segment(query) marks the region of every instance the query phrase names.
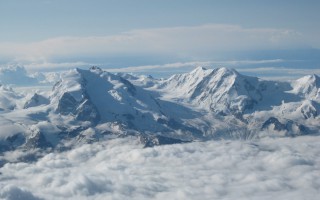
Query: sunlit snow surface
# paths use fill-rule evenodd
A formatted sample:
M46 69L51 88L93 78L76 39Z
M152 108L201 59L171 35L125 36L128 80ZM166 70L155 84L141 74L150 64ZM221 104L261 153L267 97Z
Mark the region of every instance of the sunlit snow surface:
M61 153L52 153L48 154L34 163L7 163L0 170L0 198L7 199L156 199L288 199L319 199L320 189L320 136L302 136L294 138L266 138L255 141L213 141L161 146L150 148L145 148L134 138L117 139L79 146L72 150Z

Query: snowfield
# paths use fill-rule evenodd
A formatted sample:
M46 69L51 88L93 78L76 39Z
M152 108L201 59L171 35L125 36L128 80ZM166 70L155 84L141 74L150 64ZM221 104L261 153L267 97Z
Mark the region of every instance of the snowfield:
M5 199L90 199L239 199L303 199L314 200L319 199L320 189L320 150L319 146L320 136L301 136L293 138L266 138L258 140L243 141L239 140L198 142L171 145L157 146L150 148L144 148L135 137L129 137L97 142L92 144L85 144L71 150L60 153L51 153L32 163L7 163L0 170L0 198ZM10 152L14 154L18 152Z

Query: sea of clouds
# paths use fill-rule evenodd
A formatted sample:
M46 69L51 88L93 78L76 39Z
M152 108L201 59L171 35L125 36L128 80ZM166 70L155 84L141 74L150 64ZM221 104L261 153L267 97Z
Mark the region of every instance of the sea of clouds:
M57 153L51 153L32 163L7 163L0 170L0 199L16 200L21 199L27 200L36 199L170 199L288 199L318 199L320 191L320 150L319 146L320 136L302 136L294 138L267 138L255 141L215 141L159 146L152 148L145 148L134 138L117 139L82 145L69 151Z

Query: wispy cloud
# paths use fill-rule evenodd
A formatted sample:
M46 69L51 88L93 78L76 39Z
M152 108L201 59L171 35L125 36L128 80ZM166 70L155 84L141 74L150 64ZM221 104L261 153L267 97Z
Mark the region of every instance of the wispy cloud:
M35 63L26 64L23 66L30 70L46 69L51 70L55 70L71 68L86 66L89 66L96 65L98 64L83 62L79 61L77 62L63 62L59 63L51 62L43 62L39 63L35 62Z
M292 80L298 78L296 77L301 77L307 75L315 74L320 75L320 69L305 69L307 68L301 69L294 68L278 67L262 67L258 68L239 68L238 71L242 73L250 73L265 79L274 80Z
M162 73L168 74L188 72L194 68L200 66L205 67L211 69L221 67L225 67L234 68L241 73L260 77L266 79L284 80L293 79L306 75L315 74L320 74L320 69L304 68L298 68L282 67L282 64L287 62L286 60L278 59L272 59L270 60L249 60L217 61L205 61L183 62L170 63L161 65L154 65L132 66L127 67L123 68L106 68L106 70L110 72L141 73L149 73L153 74Z
M146 72L158 70L159 71L170 71L174 69L184 69L193 68L199 66L208 67L210 68L224 66L229 66L233 67L242 65L263 64L277 63L284 62L284 60L280 59L274 59L270 60L244 60L222 61L203 61L185 62L181 62L171 63L160 65L149 65L137 66L133 66L122 68L108 68L107 70L111 72Z
M244 72L265 72L276 71L282 73L280 72L285 72L289 74L302 74L306 75L311 74L320 74L320 69L297 69L281 67L262 67L258 68L242 68L238 69L239 71Z
M288 79L294 79L305 75L316 74L320 75L320 70L312 68L299 68L283 67L282 65L288 62L287 60L279 59L271 59L269 60L228 60L204 61L182 62L177 62L164 64L154 65L142 65L132 66L126 67L114 68L107 67L102 64L97 63L77 62L71 62L53 63L49 62L41 63L31 63L24 66L28 69L34 71L41 69L45 69L50 71L55 70L65 70L69 68L73 68L78 67L83 68L87 68L91 66L99 66L107 71L112 72L137 73L146 73L154 75L157 75L158 73L163 74L166 76L175 73L180 73L187 72L191 70L196 67L200 66L213 69L219 67L225 67L234 68L241 73L261 77L261 78L281 80Z
M9 58L17 62L30 64L31 63L44 63L53 62L55 58L99 56L140 55L170 55L179 58L192 58L193 60L203 56L210 57L214 52L223 51L255 50L268 49L276 49L295 48L308 45L304 43L303 36L299 33L292 30L282 29L254 28L247 28L236 25L216 24L210 24L198 26L149 29L133 30L116 35L81 37L59 37L31 43L4 43L0 44L0 54L4 57Z

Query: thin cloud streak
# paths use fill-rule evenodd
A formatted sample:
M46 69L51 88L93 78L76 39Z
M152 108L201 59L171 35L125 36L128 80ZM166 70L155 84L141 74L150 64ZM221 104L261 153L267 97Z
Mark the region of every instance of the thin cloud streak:
M286 62L286 60L278 59L272 60L249 60L227 61L214 61L182 62L172 63L161 65L156 65L134 66L122 68L105 68L106 71L113 72L138 73L150 73L154 74L158 72L164 73L165 72L172 74L173 72L178 73L188 72L194 68L200 66L205 67L211 69L215 68L222 67L234 68L241 73L256 76L260 78L271 80L293 80L299 77L307 75L315 74L320 75L320 69L309 69L297 68L281 67L281 63ZM275 66L263 67L256 67L255 65L263 66L264 65L273 65Z
M282 73L293 75L305 75L316 74L320 74L320 69L295 69L291 68L277 67L263 67L261 68L239 68L238 71L241 72L254 72L261 73L265 72L276 71L277 73L284 74Z
M122 68L111 68L107 69L108 71L113 72L145 72L152 71L156 70L163 71L180 68L180 69L194 67L200 66L207 67L211 68L215 66L219 67L220 66L234 66L243 65L262 64L279 63L285 61L281 59L274 59L272 60L248 60L228 61L202 61L186 62L182 62L172 63L161 65L149 65L137 66L133 66Z
M70 62L54 63L50 62L36 63L32 63L24 65L24 67L30 70L45 69L52 70L63 69L79 67L84 66L91 66L96 65L98 64L83 62L80 61L76 62Z
M196 67L200 66L213 69L211 68L223 67L234 68L241 73L248 74L260 77L260 78L277 80L286 79L291 79L299 77L306 75L315 74L320 74L320 70L316 69L281 67L282 63L286 63L288 61L281 59L272 59L270 60L237 60L227 61L229 60L221 61L204 61L182 62L169 63L160 65L149 65L133 66L118 68L108 68L102 64L82 62L75 62L53 63L48 62L42 63L34 63L23 66L29 70L34 71L39 69L56 70L64 70L72 68L88 68L91 66L99 66L105 70L114 73L118 72L131 73L150 73L154 75L158 73L169 73L167 74L187 72L191 70Z

